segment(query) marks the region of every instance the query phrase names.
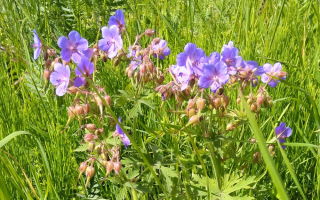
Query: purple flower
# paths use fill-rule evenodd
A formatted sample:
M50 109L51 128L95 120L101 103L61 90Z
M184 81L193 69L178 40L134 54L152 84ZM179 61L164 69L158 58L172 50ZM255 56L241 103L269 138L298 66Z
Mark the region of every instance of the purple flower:
M205 53L201 48L197 48L197 46L196 45L192 43L189 43L185 45L184 52L178 54L176 61L177 59L177 65L180 66L184 66L188 68L195 76L195 77L199 77L202 73L202 71L203 63L206 62L206 58L207 60Z
M50 77L50 81L56 88L56 95L61 96L62 96L67 92L68 84L69 86L70 73L70 69L68 65L65 65L65 66L60 63L55 63L54 67L54 71L51 73Z
M151 48L153 51L153 53L154 57L158 58L162 60L163 59L170 54L170 50L167 45L167 41L158 39L154 39L151 44Z
M124 15L122 10L116 10L115 15L114 15L109 18L108 25L109 27L113 26L117 26L119 30L119 32L122 32L125 28L125 24Z
M109 58L113 58L117 55L119 50L121 50L123 46L123 42L121 36L117 27L116 26L113 26L109 27L104 27L100 30L102 30L102 33L103 39L99 40L98 44L99 48L107 53Z
M268 84L269 86L273 87L277 86L277 84L281 81L278 79L286 79L286 72L281 71L282 69L282 67L280 63L276 63L272 66L271 64L267 63L263 65L264 74L261 75L261 81Z
M281 122L279 126L275 128L275 130L276 136L280 143L284 143L285 142L285 138L287 138L291 136L292 134L292 130L291 128L286 126L286 124L287 123ZM282 147L283 148L285 148L284 144Z
M34 59L36 60L39 56L41 52L41 50L42 44L40 39L36 31L37 30L33 30L34 38L33 49L34 47Z
M223 46L221 56L221 60L226 63L226 64L228 68L228 73L231 75L235 75L237 71L236 68L244 64L241 56L239 56L239 52L238 48L234 47L233 43L231 40L228 44Z
M69 62L71 58L75 63L79 63L81 59L81 57L85 54L82 52L88 49L88 41L80 36L80 34L76 31L71 31L68 36L69 38L62 36L58 39L58 46L62 49L61 52L61 57L64 61Z
M177 83L179 83L181 87L181 91L185 90L188 87L189 83L193 78L193 72L188 69L187 67L183 66L174 65L170 67L169 70L174 77Z
M207 63L212 64L214 64L220 61L221 57L219 53L217 52L212 52L208 58L207 61Z
M116 129L114 133L115 133L116 136L119 136L123 143L125 147L129 147L127 146L131 145L130 139L127 136L122 129L118 123L116 125ZM118 118L118 121L121 122L121 118Z
M257 62L253 61L245 61L242 63L244 64L237 68L237 70L240 78L241 78L245 80L250 81L253 83L254 80L258 80L257 77L258 76L262 75L264 72L263 67L260 67Z
M226 84L229 79L229 75L228 73L226 64L223 62L220 61L214 64L208 64L204 65L203 69L203 73L199 80L198 85L202 88L206 88L210 87L211 91L214 92L215 92L225 84Z
M75 70L75 73L77 76L74 81L74 85L77 87L79 87L85 84L86 83L85 78L86 77L90 76L94 71L94 64L86 57L82 57L80 63L79 62Z

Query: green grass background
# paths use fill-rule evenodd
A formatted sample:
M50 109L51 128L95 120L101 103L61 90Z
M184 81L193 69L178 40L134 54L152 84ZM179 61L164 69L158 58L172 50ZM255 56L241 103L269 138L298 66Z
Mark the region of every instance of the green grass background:
M86 190L83 186L83 180L78 180L78 164L85 158L84 154L74 152L82 138L79 132L77 122L72 123L68 129L64 129L67 119L66 108L73 99L69 96L62 98L56 97L52 88L41 77L43 63L32 59L32 30L36 29L40 37L46 44L57 48L56 39L62 35L66 35L72 30L78 30L92 45L101 37L100 28L107 24L110 15L118 8L125 10L128 35L124 37L125 48L132 43L136 35L148 28L156 29L156 36L167 39L171 52L169 58L160 64L163 69L175 63L175 56L182 51L185 44L192 41L208 53L221 50L222 45L232 40L246 60L256 60L261 64L268 62L282 62L288 74L287 81L268 91L276 102L273 107L262 114L258 120L265 138L273 138L273 128L281 121L286 122L293 130L293 134L288 141L292 143L302 143L319 145L320 73L319 63L320 31L320 1L284 0L194 0L136 0L120 1L101 0L0 0L0 139L15 131L24 130L33 134L20 136L4 146L0 148L0 197L7 199L82 199L86 198L103 199L132 199L135 194L135 186L125 181L113 180L103 184L97 177L94 185ZM142 151L159 174L158 165L166 166L172 176L158 176L166 191L156 182L133 147L123 151L123 156L131 166L130 173L142 174L140 180L145 189L137 189L137 199L167 199L196 198L192 194L190 171L202 173L200 164L186 136L177 136L172 126L183 124L178 114L170 114L165 110L174 109L173 104L163 104L158 96L150 92L152 87L137 95L130 82L124 74L125 64L115 67L108 63L100 63L99 73L100 83L114 99L116 112L126 118L125 122ZM230 149L231 159L223 164L226 174L235 174L242 177L259 177L258 181L247 190L235 191L232 196L252 196L257 199L276 199L277 194L262 161L258 164L252 162L252 154L258 150L258 146L243 142L254 136L247 126L229 136L236 140L228 142L223 149ZM289 146L285 151L303 191L307 199L319 199L320 182L319 169L319 148L300 146ZM290 199L303 199L281 154L277 150L274 160ZM135 108L135 103L142 98L148 98L152 105ZM196 140L196 144L204 160L208 160L201 140ZM186 158L186 165L179 157ZM162 105L155 109L151 108L157 105ZM199 194L199 198L208 198ZM202 132L200 128L194 130ZM208 170L212 168L208 163ZM220 196L212 199L224 198Z

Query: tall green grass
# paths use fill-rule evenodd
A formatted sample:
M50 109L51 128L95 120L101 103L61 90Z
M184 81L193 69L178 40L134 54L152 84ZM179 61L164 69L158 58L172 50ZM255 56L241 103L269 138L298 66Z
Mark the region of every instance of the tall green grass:
M290 199L320 199L319 137L320 129L320 90L320 5L319 1L283 0L276 1L268 0L219 0L215 1L203 0L121 0L117 1L79 0L1 0L0 5L0 109L0 172L0 199L83 199L87 198L102 199L194 199L198 198L227 199L231 196L251 196L257 199L285 199L286 194ZM160 63L162 69L166 69L171 64L175 64L175 56L182 51L186 42L194 42L208 53L220 50L221 46L231 39L240 50L243 57L248 60L257 60L260 64L279 61L284 65L288 75L286 82L273 89L268 90L275 102L272 108L263 112L257 119L259 126L250 127L269 142L274 136L274 127L281 121L285 121L293 130L293 134L285 151L276 150L276 155L258 163L253 162L253 154L259 150L258 145L246 142L255 135L250 130L249 122L232 133L216 140L202 142L202 127L180 129L185 120L181 119L179 114L166 112L176 108L173 102L162 103L160 97L146 89L138 93L124 74L125 63L115 68L110 62L100 64L99 75L102 84L114 100L115 114L123 116L136 146L140 152L133 148L122 151L124 163L128 167L120 181L114 178L104 181L96 177L92 186L86 189L83 185L83 180L78 178L77 166L85 157L84 153L74 152L82 139L77 122L73 122L66 128L67 117L65 108L72 101L71 97L60 98L55 96L52 87L42 79L42 61L33 62L31 45L32 39L31 29L36 29L42 39L57 49L56 39L74 29L78 31L93 44L101 37L100 28L107 23L109 17L117 7L125 10L128 36L124 40L126 48L135 36L147 28L154 28L158 36L167 39L172 52L168 59ZM217 144L221 145L225 152L224 157L228 159L220 163L223 170L222 185L218 186L212 158L207 149L217 150ZM19 130L27 131L32 135L23 135L13 138L7 143L2 139ZM266 170L271 161L279 179L274 183Z

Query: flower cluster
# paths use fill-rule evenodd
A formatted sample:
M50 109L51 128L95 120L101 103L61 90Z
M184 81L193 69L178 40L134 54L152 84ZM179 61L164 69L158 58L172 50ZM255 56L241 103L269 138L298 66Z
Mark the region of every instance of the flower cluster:
M129 47L129 52L127 56L130 60L130 64L126 69L126 73L128 77L136 79L139 82L143 82L143 83L152 81L158 84L162 83L164 79L163 75L156 65L152 58L162 60L170 54L170 50L165 40L158 38L154 38L151 42L146 48L142 48L142 46L138 43L140 39L144 36L150 37L155 33L151 29L147 29L143 34L136 36L136 40L133 45Z
M130 139L120 127L121 120L117 121L111 109L111 97L106 93L105 89L95 84L93 77L96 70L95 64L97 59L106 57L112 59L121 55L120 53L123 47L121 34L125 31L124 15L122 10L117 10L114 16L111 16L107 27L101 29L103 38L96 44L90 47L87 39L83 38L78 32L74 30L69 33L68 37L64 36L59 37L57 44L61 50L59 56L51 49L42 45L41 41L36 31L33 31L34 35L34 59L37 59L42 51L46 52L44 56L46 63L45 65L44 76L55 87L57 96L63 96L67 93L74 96L73 103L67 109L67 113L69 118L68 123L72 120L78 120L80 124L80 128L85 132L83 139L89 158L80 164L79 170L81 175L85 172L87 179L87 185L95 173L95 168L105 168L106 175L110 174L113 169L117 175L121 170L120 149L120 143L115 145L111 145L105 142L105 139L109 137L120 138L126 148L131 144ZM116 130L113 135L108 135L106 130L115 126L111 124L109 127L98 126L94 122L103 120L108 118L117 123L115 128Z
M234 130L243 121L243 117L238 108L230 108L230 105L239 105L241 101L240 96L232 103L232 96L227 94L232 88L247 94L244 98L252 111L258 114L261 109L272 106L272 100L267 91L267 86L274 87L282 80L286 79L286 72L282 71L282 67L280 63L271 64L267 63L261 66L256 61L246 60L240 55L239 49L234 46L233 42L223 45L221 52L212 52L208 57L203 50L192 43L185 44L184 51L176 56L176 64L169 67L168 72L173 79L162 85L166 75L160 71L159 63L171 54L167 41L159 38L152 38L150 43L144 47L140 43L143 36L150 37L154 36L154 31L149 29L136 36L136 40L129 48L127 53L123 48L122 35L125 31L125 22L123 10L117 10L114 15L109 18L108 26L101 27L102 39L90 47L89 42L76 31L72 31L67 36L61 36L57 42L60 49L60 57L53 49L43 45L36 31L34 31L34 59L36 59L44 52L45 67L44 76L55 88L56 96L62 96L69 94L74 96L73 103L66 109L69 118L68 123L72 120L79 120L80 128L84 133L83 139L89 158L80 164L79 170L81 175L85 173L88 185L98 167L105 170L107 176L113 171L118 175L121 169L120 148L121 141L126 149L132 144L122 125L121 118L117 118L114 114L111 107L111 98L103 87L98 86L93 78L97 69L97 60L111 59L115 61L124 60L129 62L125 72L128 77L133 79L138 83L155 83L155 89L161 96L164 101L174 96L181 109L184 110L183 115L188 118L188 125L194 125L204 122L209 126L211 117L215 115L224 126L224 130L217 128L219 133ZM274 131L281 144L291 135L292 131L284 122ZM119 144L111 145L105 141L109 137L119 140ZM109 125L105 125L104 119L112 121ZM107 135L110 129L115 130L112 135Z

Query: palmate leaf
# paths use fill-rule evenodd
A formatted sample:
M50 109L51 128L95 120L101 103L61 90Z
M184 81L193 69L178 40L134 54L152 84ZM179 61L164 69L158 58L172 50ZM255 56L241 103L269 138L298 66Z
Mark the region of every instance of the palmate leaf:
M209 179L210 192L213 198L217 198L225 200L250 199L254 199L253 197L245 196L233 196L232 193L243 189L249 189L253 188L250 185L257 182L256 178L252 176L246 178L237 176L237 175L236 175L229 174L225 175L224 180L221 191L219 189L217 186L217 180L210 178ZM205 177L201 177L196 174L192 174L193 182L194 193L197 193L198 196L207 196L208 192L207 194L206 188L207 186L207 181Z

